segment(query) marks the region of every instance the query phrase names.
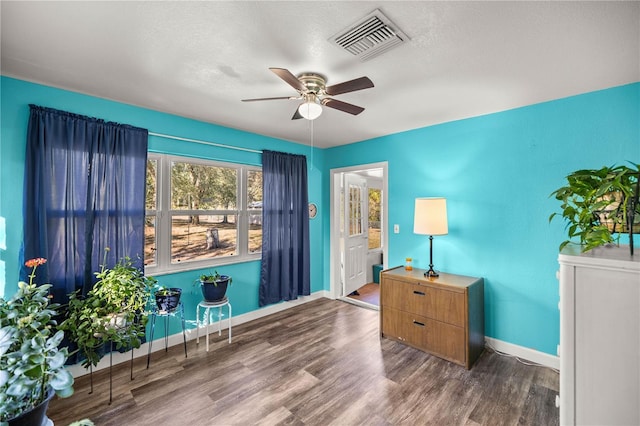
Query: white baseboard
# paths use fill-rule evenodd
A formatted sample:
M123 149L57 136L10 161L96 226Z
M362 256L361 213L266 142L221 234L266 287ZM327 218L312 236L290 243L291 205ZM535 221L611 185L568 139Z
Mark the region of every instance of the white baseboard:
M276 304L267 306L247 313L236 316L232 316L232 327L270 315L315 300L322 298L330 298L329 292L323 290L312 294L308 296L302 296L295 300L283 302ZM115 351L113 354L112 366L131 361L131 352L122 353ZM195 340L198 333L201 338L205 337L206 327L200 326L197 334L196 328L186 329L186 341ZM81 364L67 366L68 371L75 377L79 377L90 373L89 369L85 369ZM168 347L183 344L183 339L182 332L168 336ZM136 358L147 356L149 349L149 342L146 342L138 349L133 350L133 357ZM104 356L96 367L92 368L94 372L104 369L108 369L110 365L109 356ZM164 349L164 337L153 340L152 352L156 352ZM221 327L223 330L227 330L227 320L223 317ZM218 326L218 321L211 323L210 330L217 330Z
M510 343L489 337L485 337L486 344L497 351L529 361L540 365L559 370L560 366L559 361L559 357Z
M559 357L485 336L485 341L487 345L498 351L551 368L559 370ZM330 292L323 290L307 296L302 296L295 300L267 306L247 313L232 317L232 327L251 321L276 313L322 298L331 298ZM74 377L78 377L89 374L89 369L85 369L79 363L66 367ZM113 365L129 362L131 358L131 353L113 352ZM168 337L168 347L183 344L182 331ZM133 351L133 357L137 358L147 356L149 349L149 341ZM92 371L98 371L110 367L109 356L105 356ZM152 352L164 350L164 337L153 340ZM196 336L196 328L186 330L186 341L194 340ZM198 333L201 337L205 336L206 328L201 326ZM227 322L224 318L221 325L223 330L227 330ZM217 330L218 322L212 322L211 330Z

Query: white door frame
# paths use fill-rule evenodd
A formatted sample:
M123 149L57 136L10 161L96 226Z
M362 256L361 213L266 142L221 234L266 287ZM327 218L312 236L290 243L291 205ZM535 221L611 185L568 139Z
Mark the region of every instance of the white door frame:
M330 169L330 278L330 285L329 296L334 299L341 297L342 290L340 272L340 229L339 225L340 215L340 191L341 193L340 178L343 173L354 172L372 169L382 169L383 173L382 181L383 201L382 205L383 215L382 219L385 229L382 242L383 248L383 269L386 269L388 254L388 178L388 162L379 162L334 169Z

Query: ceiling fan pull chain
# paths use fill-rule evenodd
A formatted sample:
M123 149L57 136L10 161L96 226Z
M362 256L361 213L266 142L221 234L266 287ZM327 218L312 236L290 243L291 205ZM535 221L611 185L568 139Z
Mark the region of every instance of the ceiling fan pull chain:
M310 156L311 166L310 170L313 170L313 164L314 144L314 120L308 120L310 124L311 138L311 154Z

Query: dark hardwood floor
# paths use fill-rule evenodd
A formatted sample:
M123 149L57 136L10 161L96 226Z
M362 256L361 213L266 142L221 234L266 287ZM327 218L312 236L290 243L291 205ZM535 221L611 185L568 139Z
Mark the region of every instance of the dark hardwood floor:
M114 402L109 406L108 371L94 373L94 393L89 396L89 377L84 376L76 380L75 395L66 399L54 398L47 413L57 426L62 426L83 418L90 418L97 425L349 425L450 425L558 425L558 411L553 403L558 390L558 374L550 369L523 365L514 359L486 351L470 371L396 342L379 338L378 312L338 301L321 299L233 328L233 344L228 344L226 333L211 333L212 345L207 354L202 338L198 347L193 340L188 343L189 356L185 359L182 345L152 354L151 367L146 369L146 357L136 359L134 366L134 381L129 380L129 363L114 368Z

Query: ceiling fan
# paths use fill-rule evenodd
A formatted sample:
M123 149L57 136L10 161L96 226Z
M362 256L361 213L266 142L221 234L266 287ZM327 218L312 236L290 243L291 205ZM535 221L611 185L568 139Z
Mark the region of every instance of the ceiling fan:
M292 100L303 100L292 117L292 120L303 118L313 120L322 114L322 106L336 109L353 115L357 115L364 111L364 108L328 97L364 89L374 87L373 82L367 77L363 77L330 86L326 86L326 77L317 73L302 73L297 76L293 75L289 70L282 68L268 68L279 77L291 86L298 92L298 96L291 96L249 99L243 99L242 102L247 102L269 100L279 100L283 99Z

